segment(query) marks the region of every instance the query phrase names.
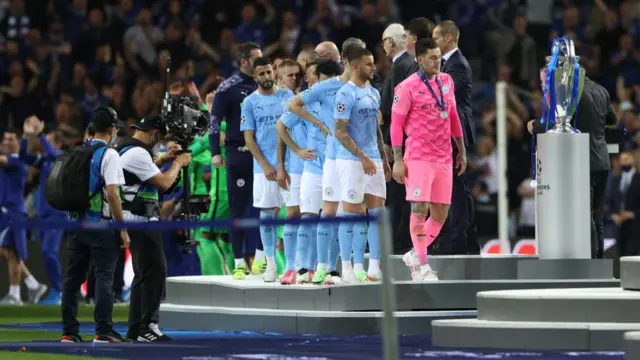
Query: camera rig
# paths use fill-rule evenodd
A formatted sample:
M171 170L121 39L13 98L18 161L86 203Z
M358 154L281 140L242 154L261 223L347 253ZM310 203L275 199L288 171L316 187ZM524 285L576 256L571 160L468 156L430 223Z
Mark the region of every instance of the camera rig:
M161 113L163 117L163 121L167 134L181 146L183 153L190 152L189 147L197 136L202 136L207 132L209 123L209 112L200 109L197 97L193 96L173 95L169 93L170 65L170 58L167 58L167 85ZM207 213L210 200L208 196L192 196L189 172L189 166L182 168L183 193L181 214L176 217L180 220L197 220L201 213ZM178 241L187 253L191 252L190 245L194 244L193 229L189 228L177 231Z

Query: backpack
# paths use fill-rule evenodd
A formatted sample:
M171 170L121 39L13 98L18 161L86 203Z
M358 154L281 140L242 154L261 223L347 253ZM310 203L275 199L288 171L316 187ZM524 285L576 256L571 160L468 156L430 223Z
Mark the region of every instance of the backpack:
M92 145L84 144L75 147L67 151L56 159L53 165L45 186L45 196L49 204L54 208L58 210L76 212L83 212L90 208L90 201L96 193L90 187L91 160L95 151L108 145L101 142Z

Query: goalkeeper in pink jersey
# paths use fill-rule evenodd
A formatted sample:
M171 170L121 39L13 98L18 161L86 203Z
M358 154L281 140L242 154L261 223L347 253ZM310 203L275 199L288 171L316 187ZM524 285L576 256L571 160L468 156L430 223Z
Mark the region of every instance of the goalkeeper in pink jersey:
M459 150L455 163L456 170L460 176L466 170L466 155L461 124L456 108L453 79L447 73L440 73L441 52L436 42L431 39L421 39L416 44L416 54L420 69L396 87L393 102L390 132L394 158L393 177L397 182L406 185L407 201L411 202L410 232L416 258L407 260L414 280L438 280L437 276L427 263L427 248L435 240L447 218L449 207L451 202L453 177L451 137ZM403 132L407 134L406 153L403 155Z

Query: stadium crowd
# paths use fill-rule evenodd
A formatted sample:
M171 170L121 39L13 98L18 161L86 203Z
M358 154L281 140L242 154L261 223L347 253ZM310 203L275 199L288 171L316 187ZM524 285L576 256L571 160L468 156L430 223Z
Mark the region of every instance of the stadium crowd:
M473 70L472 107L477 141L469 148L467 177L475 200L475 214L479 237L485 239L497 236L497 162L495 136L495 81L507 81L508 163L510 230L511 237L533 237L535 209L531 184L531 139L526 130L527 121L541 117L542 95L538 70L544 65L550 39L556 36L572 36L588 76L607 87L622 125L629 131L623 149L634 157L624 164L637 166L640 123L640 2L632 0L555 1L551 0L471 0L465 1L341 0L290 1L264 0L225 2L209 0L166 0L162 1L100 0L9 0L0 2L0 52L0 129L3 139L1 154L23 151L49 157L82 141L94 109L102 104L112 107L126 124L123 131L147 116L159 113L167 83L172 93L198 96L211 110L220 84L238 72L237 54L243 43L252 42L261 47L263 56L273 60L276 73L289 58L304 68L317 57L324 57L315 47L326 40L339 45L349 38L360 38L374 55L377 74L370 83L378 89L391 70L392 61L385 52L382 36L388 23L405 23L418 14L439 23L444 19L454 20L460 31L459 49L465 54ZM197 246L193 255L184 255L168 233L165 237L165 248L170 274L231 274L237 265L225 229L196 231ZM192 192L198 195L210 195L212 207L206 218L224 219L229 213L225 169L213 166L207 135L192 143ZM41 242L49 280L49 292L23 268L31 302L57 303L60 299L60 265L55 259L59 251L46 242L47 235L33 232L29 237ZM24 196L29 217L52 216L39 206L43 194L37 165L29 167ZM285 255L281 248L276 253L277 273L285 273ZM613 237L620 220L611 212L608 217L608 233ZM177 143L166 140L158 150L163 153L176 149ZM46 135L20 144L22 134L37 136L41 127ZM612 178L621 174L620 160L614 156ZM255 272L264 272L265 258L253 263ZM115 283L114 289L121 300L124 283ZM220 147L225 143L223 121L220 133ZM167 210L175 199L170 196L165 198ZM167 78L168 58L172 77ZM278 238L283 239L286 229L281 229ZM123 250L119 268L125 263Z

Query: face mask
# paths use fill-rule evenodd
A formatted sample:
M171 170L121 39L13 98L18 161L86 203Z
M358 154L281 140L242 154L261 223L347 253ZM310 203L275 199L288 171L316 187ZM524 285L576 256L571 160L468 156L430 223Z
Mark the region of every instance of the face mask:
M628 172L632 170L632 165L621 165L621 170L624 172Z

